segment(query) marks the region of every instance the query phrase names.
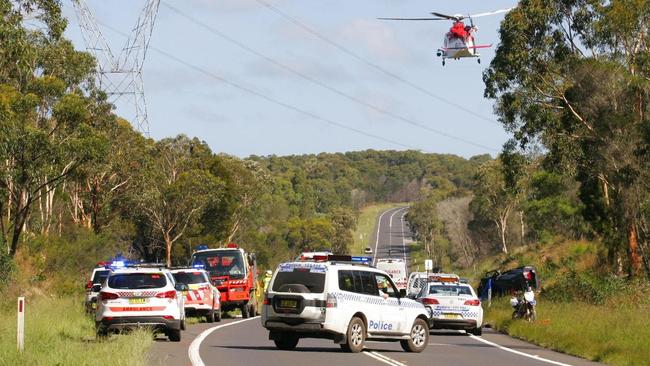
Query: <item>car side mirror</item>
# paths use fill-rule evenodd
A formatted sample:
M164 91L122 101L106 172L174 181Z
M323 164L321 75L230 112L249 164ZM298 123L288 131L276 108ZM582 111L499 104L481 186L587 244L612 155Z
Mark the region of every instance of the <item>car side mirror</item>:
M399 297L402 298L406 297L406 289L400 289L399 292Z
M91 291L94 292L99 292L101 290L101 286L100 284L96 284L92 286Z
M189 291L189 288L187 284L181 283L177 283L175 286L176 291Z

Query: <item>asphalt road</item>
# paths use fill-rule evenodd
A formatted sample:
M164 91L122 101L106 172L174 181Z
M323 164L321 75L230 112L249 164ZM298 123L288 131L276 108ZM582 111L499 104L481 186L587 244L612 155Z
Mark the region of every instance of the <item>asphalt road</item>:
M421 354L404 353L398 343L368 342L364 352L357 354L344 353L336 343L326 340L302 339L294 351L281 351L276 349L272 341L268 340L268 332L261 326L259 317L249 319L226 319L220 323L191 325L183 334L183 341L175 344L162 338L156 341L149 355L149 363L163 365L276 365L282 366L297 365L321 366L344 365L374 366L381 365L404 366L434 365L441 366L477 365L486 366L512 366L567 365L583 366L599 364L544 349L497 333L489 329L485 329L482 337L471 336L458 331L432 331L427 349ZM398 208L383 212L371 244L378 258L387 257L389 248L391 257L408 257L409 230L403 218L407 208Z

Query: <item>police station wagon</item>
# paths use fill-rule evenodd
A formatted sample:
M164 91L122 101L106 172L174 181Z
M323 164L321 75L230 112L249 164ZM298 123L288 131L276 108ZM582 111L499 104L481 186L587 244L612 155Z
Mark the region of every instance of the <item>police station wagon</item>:
M301 338L322 338L332 340L340 345L342 349L351 352L361 352L366 340L399 341L406 352L421 352L426 348L429 335L428 314L422 304L405 297L405 291L399 291L387 273L369 266L367 258L330 255L308 261L289 262L280 264L274 274L264 299L261 321L263 326L269 330L269 339L273 340L277 348L284 350L294 349Z

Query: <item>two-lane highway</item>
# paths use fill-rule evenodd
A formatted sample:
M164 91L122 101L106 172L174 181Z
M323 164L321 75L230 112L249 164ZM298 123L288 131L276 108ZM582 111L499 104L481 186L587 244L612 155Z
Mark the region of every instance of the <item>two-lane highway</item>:
M370 245L374 252L374 259L387 258L402 258L407 262L409 258L409 249L407 243L407 238L410 238L410 231L406 222L405 216L408 211L408 207L399 207L386 210L380 214L375 230L374 237L374 245Z
M357 354L344 353L338 345L328 340L302 339L294 351L282 351L277 349L272 341L268 340L268 332L261 326L259 317L250 319L226 319L220 323L191 325L183 334L184 338L180 343L159 341L154 344L150 357L150 364L173 365L273 365L284 366L299 365L320 366L345 365L366 366L388 365L397 366L423 366L427 365L446 366L472 365L491 366L517 366L566 365L585 366L598 364L548 350L497 333L485 328L482 338L456 331L432 331L428 346L423 353L416 354L404 352L398 343L368 342L364 352ZM378 258L393 257L408 258L408 245L410 233L404 218L408 207L389 209L380 215L374 236L369 244Z

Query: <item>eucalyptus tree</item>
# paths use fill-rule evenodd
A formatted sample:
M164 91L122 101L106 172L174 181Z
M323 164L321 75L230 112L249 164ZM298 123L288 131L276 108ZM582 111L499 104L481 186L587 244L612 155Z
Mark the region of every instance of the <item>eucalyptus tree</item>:
M650 160L647 137L650 95L650 2L643 0L522 0L514 10L507 14L500 28L501 43L489 68L484 74L486 97L497 100L495 109L506 128L522 146L540 142L547 149L546 164L561 172L571 174L581 183L580 195L585 207L584 216L609 245L612 262L622 253L628 252L629 274L639 274L643 258L639 241L639 224L642 219L641 206L649 191L647 175ZM641 243L647 242L648 237L641 237Z
M3 241L8 242L8 252L12 257L17 249L21 233L28 229L28 223L34 204L45 197L51 203L54 193L73 172L84 164L105 153L109 142L96 132L98 126L111 122L110 109L102 94L95 91L92 80L94 61L88 54L76 51L70 42L61 37L67 22L62 16L59 2L54 0L11 1L0 0L0 89L0 188L4 191L0 198L0 224ZM39 27L25 26L25 17L32 17ZM46 220L40 224L48 225Z

